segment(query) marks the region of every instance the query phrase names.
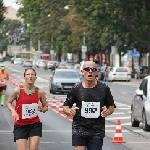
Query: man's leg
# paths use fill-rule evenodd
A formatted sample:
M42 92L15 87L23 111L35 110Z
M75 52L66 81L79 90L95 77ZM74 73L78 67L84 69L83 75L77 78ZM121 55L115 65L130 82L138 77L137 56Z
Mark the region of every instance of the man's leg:
M76 146L75 145L74 150L86 150L86 146Z
M34 137L30 137L29 140L29 145L30 149L28 150L38 150L39 143L40 141L40 137L38 136L32 136Z
M1 106L4 106L5 99L5 95L1 95L0 99L1 97Z
M86 150L86 144L87 146L86 138L78 135L72 135L72 146L74 146L74 150Z
M5 92L7 91L3 90L2 93L1 98L0 96L1 106L4 106L5 98Z
M103 138L98 137L100 138L97 137L95 138L90 137L92 138L89 138L88 142L89 141L88 143L87 150L102 150L103 142Z
M17 150L27 150L27 139L18 139L20 140L16 140Z

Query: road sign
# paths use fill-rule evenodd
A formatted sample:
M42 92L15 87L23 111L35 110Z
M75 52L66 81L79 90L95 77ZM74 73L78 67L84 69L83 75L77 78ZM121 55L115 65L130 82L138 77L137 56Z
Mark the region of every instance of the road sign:
M83 52L87 52L87 46L82 45L82 47L81 51Z
M135 58L139 58L140 57L140 53L138 51L134 51L136 52L133 52L133 57Z
M128 56L132 56L132 50L128 50L127 52Z

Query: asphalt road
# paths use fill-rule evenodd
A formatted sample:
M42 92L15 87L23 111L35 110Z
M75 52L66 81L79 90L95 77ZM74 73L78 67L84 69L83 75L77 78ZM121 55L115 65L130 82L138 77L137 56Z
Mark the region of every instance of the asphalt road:
M63 150L68 149L73 150L73 148L71 145L71 128L72 120L68 120L64 115L60 115L56 110L53 110L49 107L49 111L44 114L40 113L39 113L41 120L43 124L43 136L41 139L40 145L39 146L39 150ZM12 134L13 128L13 124L10 111L4 106L0 108L0 142L0 150L16 150L16 146L14 142L13 141L13 132ZM47 98L50 106L51 106L52 100L54 95L49 94L49 87L48 89L49 81L49 75L52 73L48 71L47 70L35 68L37 73L38 77L36 84L38 86L42 88L47 94ZM24 80L22 80L24 69L22 66L15 66L11 64L7 63L5 65L11 77L13 76L15 81L19 83ZM104 139L104 143L103 150L129 150L126 145L123 145L118 143L116 144L112 143L112 138L110 138L106 136ZM14 86L11 81L8 86L6 94L6 100L14 88L16 86ZM60 99L65 99L66 95L55 95L57 97L57 101L58 103ZM115 127L113 133L114 136L115 131Z

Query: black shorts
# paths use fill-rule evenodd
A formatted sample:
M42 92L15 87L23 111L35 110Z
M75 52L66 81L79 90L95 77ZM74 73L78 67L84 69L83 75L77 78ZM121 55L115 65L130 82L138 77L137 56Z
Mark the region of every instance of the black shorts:
M14 125L14 129L13 134L14 132L14 142L16 142L16 140L23 139L27 139L32 136L37 136L42 137L42 123L40 122L38 122L33 124L27 125Z
M99 137L83 136L73 134L72 137L72 146L86 146L87 148L87 150L102 150L103 142L103 138Z
M1 91L6 90L7 86L2 86L4 87L0 87L0 92L3 92Z

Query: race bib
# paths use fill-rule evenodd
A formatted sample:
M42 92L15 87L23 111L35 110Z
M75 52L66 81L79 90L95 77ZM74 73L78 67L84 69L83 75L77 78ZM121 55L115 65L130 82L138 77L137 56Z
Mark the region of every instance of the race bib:
M31 118L36 117L38 114L38 104L37 103L34 103L30 104L22 104L22 119Z
M100 102L86 102L82 101L81 116L87 118L98 118L100 115Z
M5 79L0 79L0 84L5 84L6 83Z

